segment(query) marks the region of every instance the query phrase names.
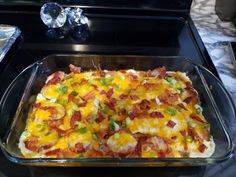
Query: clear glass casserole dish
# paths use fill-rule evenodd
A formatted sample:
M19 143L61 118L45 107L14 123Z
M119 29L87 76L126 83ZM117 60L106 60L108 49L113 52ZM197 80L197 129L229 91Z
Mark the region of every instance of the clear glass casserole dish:
M113 56L91 55L52 55L31 65L21 72L9 86L1 100L0 105L0 122L1 128L0 132L1 138L1 148L8 159L14 162L27 165L50 166L173 166L200 165L216 163L224 161L233 156L234 145L229 133L231 120L235 118L235 107L228 93L222 84L212 73L202 66L195 64L190 60L179 57L134 56ZM24 158L18 147L19 138L25 127L30 106L34 103L36 96L40 91L49 75L56 71L60 70L68 72L68 64L73 64L81 67L84 71L89 70L94 70L94 65L100 64L101 68L109 70L128 69L142 70L145 71L159 67L165 66L170 71L181 71L187 73L199 95L203 109L203 114L211 126L211 133L214 139L216 146L214 154L208 158L119 158Z

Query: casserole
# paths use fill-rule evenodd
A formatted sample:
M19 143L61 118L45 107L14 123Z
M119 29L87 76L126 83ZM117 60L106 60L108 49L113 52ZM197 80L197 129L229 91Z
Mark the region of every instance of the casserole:
M144 166L183 165L199 165L220 162L225 160L232 156L232 152L234 147L233 143L226 129L224 121L227 120L220 110L217 106L218 105L214 96L215 88L223 97L226 105L234 116L234 106L229 96L219 81L207 70L201 66L197 65L186 59L178 57L163 57L141 56L110 56L88 55L54 55L37 62L25 69L11 84L4 95L1 101L1 123L6 129L1 134L1 147L6 156L12 161L23 164L36 165L69 166ZM35 99L36 95L40 90L44 84L47 76L58 70L68 71L68 64L73 64L81 67L85 70L89 70L95 68L92 66L100 64L102 68L109 70L128 69L142 70L145 71L159 67L165 66L169 70L186 72L193 84L193 86L197 91L201 100L202 106L204 111L203 113L206 119L211 125L211 134L213 135L216 145L214 154L210 157L204 158L125 158L70 158L24 158L21 154L17 146L20 135L24 130L29 109ZM19 99L19 104L15 112L14 108L17 104L16 102L14 106L9 106L13 96ZM7 110L11 112L6 113ZM13 116L11 121L12 114Z

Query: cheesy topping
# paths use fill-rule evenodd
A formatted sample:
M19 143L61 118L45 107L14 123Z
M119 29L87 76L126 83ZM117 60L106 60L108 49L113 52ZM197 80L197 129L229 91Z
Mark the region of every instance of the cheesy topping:
M19 141L19 147L24 157L50 157L48 158L69 157L130 157L160 158L169 157L209 157L214 153L215 145L213 138L210 134L210 126L203 115L203 112L197 92L193 87L191 82L185 73L177 71L166 71L165 67L155 69L151 71L120 70L116 71L112 71L102 70L81 72L81 68L73 65L69 65L71 73L67 74L61 71L56 72L49 76L37 97L29 113L25 130L22 134Z

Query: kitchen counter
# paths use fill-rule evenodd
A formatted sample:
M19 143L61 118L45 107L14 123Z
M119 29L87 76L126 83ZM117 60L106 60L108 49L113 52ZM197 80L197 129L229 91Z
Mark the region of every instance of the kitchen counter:
M232 65L230 52L228 42L232 41L236 41L236 29L234 25L230 22L224 22L219 19L215 12L215 0L194 0L191 10L191 16L197 29L214 64L215 65L220 77L227 89L230 93L236 105L236 68ZM236 172L236 159L235 157L236 153L234 153L234 158L227 161L218 165L210 166L207 167L204 176L225 177L231 177L235 176ZM234 144L236 142L235 133L235 129L231 134L234 140Z
M233 99L236 104L236 68L234 68L231 62L229 47L227 42L236 41L236 27L230 22L224 22L219 19L215 12L215 0L194 0L192 5L191 12L191 16L197 29L214 64L219 74L221 79L233 98Z

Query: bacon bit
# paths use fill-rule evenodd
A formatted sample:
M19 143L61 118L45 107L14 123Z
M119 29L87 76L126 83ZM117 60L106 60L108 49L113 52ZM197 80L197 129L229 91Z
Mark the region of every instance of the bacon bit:
M118 97L121 99L125 99L128 98L128 95L126 94L122 94Z
M95 120L96 123L98 123L102 122L105 118L101 111L98 111L97 116Z
M149 115L150 117L155 118L164 118L164 116L161 112L153 111L155 112L151 112Z
M108 101L110 102L105 102L104 104L109 108L113 110L114 110L116 103L116 99L114 98L112 98Z
M85 152L85 150L82 143L76 143L74 149L76 153L80 153Z
M106 95L108 99L110 99L113 93L113 88L111 88L107 91Z
M78 84L81 85L86 84L88 81L86 79L82 78L80 83Z
M31 137L31 138L26 140L24 143L25 143L25 147L30 150L35 152L38 151L39 151L38 140L39 139L35 137Z
M41 107L41 103L34 103L32 106L36 108L40 108Z
M194 88L192 86L191 84L191 86L187 86L185 89L185 90L188 94L190 98L191 96L191 101L189 97L188 100L185 101L194 102L192 103L196 104L200 102L198 95L198 94Z
M99 93L102 94L106 94L106 92L107 91L103 90Z
M135 113L130 113L129 116L132 121L136 116Z
M101 139L105 138L108 134L108 129L104 129L102 130L98 130L100 131L96 132L97 136Z
M50 156L54 155L58 156L59 152L60 154L60 149L58 149L60 148L49 151L45 153L46 156Z
M82 117L80 111L75 111L72 116L70 120L70 126L73 128L75 128L75 125L76 121L81 121Z
M181 103L177 105L182 109L186 110L187 111L186 107Z
M92 87L97 91L98 91L98 86L94 84L91 84Z
M65 130L63 130L57 127L52 127L52 129L53 129L59 133L60 134L64 134L62 135L66 134L71 131L71 129Z
M78 107L85 107L87 105L87 101L85 101L85 102L77 104Z
M95 94L93 90L89 92L82 98L86 101L89 101L87 100L91 99L95 97Z
M76 102L76 100L75 95L78 94L74 91L72 91L68 96L68 102Z
M200 144L198 148L199 152L203 153L205 151L206 147L204 144Z
M118 70L122 73L126 73L128 71L124 70Z
M148 116L148 112L146 111L147 110L143 111L137 114L136 117L139 118L146 118Z
M78 67L74 65L70 64L69 67L71 72L79 74L81 71L81 67Z
M138 100L140 98L136 95L130 95L130 98L133 100Z
M150 108L150 102L147 100L145 99L140 102L142 103L139 103L139 106L141 110L149 110Z
M49 81L47 81L46 85L53 85L59 83L64 77L64 72L60 71L56 72L53 74L52 80L51 78Z
M157 153L158 157L163 158L165 158L165 153L161 150Z
M188 104L192 101L192 97L190 96L186 98L182 101L185 102L187 104Z
M178 101L178 94L174 93L173 93L170 91L166 89L164 94L159 96L160 101L167 104L171 105L175 105Z
M188 126L187 132L188 130L188 135L190 135L193 139L194 141L196 138L195 134L196 136L196 134L190 126Z
M204 123L204 122L200 117L193 113L190 115L190 119L191 118L199 122Z
M78 83L80 82L75 82L70 85L73 87L74 87L80 84Z
M180 130L181 135L182 135L185 139L187 135L186 132L187 134L186 130Z
M128 76L131 81L136 81L138 78L138 76L131 73L129 73Z
M177 136L173 136L172 135L171 140L176 140L177 138Z
M127 113L126 109L124 108L123 108L119 111L119 115L125 116Z
M60 120L48 120L46 123L50 129L51 128L58 127L63 124L63 119L58 119Z
M166 69L165 67L159 67L161 68L157 68L151 71L150 74L151 77L158 77L162 79L163 79L167 76Z
M174 121L170 120L169 120L167 124L168 127L173 128L174 128L174 127L176 124Z
M158 86L158 84L150 83L144 83L143 86L147 89L153 88L157 88Z

